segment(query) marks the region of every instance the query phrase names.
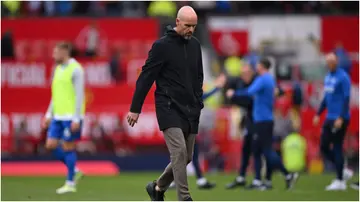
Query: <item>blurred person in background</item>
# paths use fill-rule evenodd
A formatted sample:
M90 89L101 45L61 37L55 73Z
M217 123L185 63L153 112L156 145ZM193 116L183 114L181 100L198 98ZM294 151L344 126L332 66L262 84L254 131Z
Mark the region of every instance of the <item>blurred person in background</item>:
M56 10L57 15L63 16L67 16L71 15L71 14L73 11L73 6L74 2L70 1L57 1L55 2Z
M342 69L350 75L351 74L351 70L352 66L351 60L347 52L346 51L343 47L341 43L338 43L334 51L337 57L338 61L338 67L336 68L340 68Z
M281 144L281 151L285 167L290 171L293 172L300 172L304 170L305 169L306 161L306 154L307 148L306 139L298 133L294 132L291 132L284 138Z
M286 136L294 131L293 126L292 120L291 119L289 113L286 112L290 110L285 109L285 107L288 108L290 108L283 105L281 106L280 106L275 109L274 122L274 135L275 149L281 157L281 143L282 141Z
M19 125L15 127L14 137L15 135L14 148L15 152L19 154L23 152L26 145L26 143L25 138L30 135L27 130L27 125L25 120L22 120Z
M116 49L117 50L114 50L109 62L109 71L113 81L116 83L120 82L122 79L123 75L121 69L122 71L120 56L120 51Z
M175 18L177 10L177 8L176 3L171 1L152 1L149 6L147 11L149 16L154 17L160 17Z
M97 119L92 125L90 132L90 136L92 141L96 148L96 151L102 153L114 154L115 150L114 142L113 141L110 136L107 135L103 126Z
M164 31L169 24L172 25L177 11L177 6L176 2L172 1L151 1L149 5L147 12L148 16L152 17L156 17L159 21L160 25L160 29L159 32L160 36L163 35Z
M18 16L20 11L21 1L17 1L13 0L15 1L3 1L1 2L2 6L2 15L13 17L14 17Z
M224 62L224 67L227 73L230 77L239 77L241 73L242 64L242 60L238 56L234 54L234 55L227 57Z
M25 2L27 3L27 7L28 13L30 16L39 16L41 13L42 8L43 4L43 2L39 1L28 1L30 2Z
M141 18L146 16L145 7L144 2L140 1L122 1L121 4L122 9L121 14L124 17Z
M10 59L14 59L15 54L14 53L14 45L12 32L11 30L7 30L3 36L2 35L1 42L1 57L3 58Z
M211 183L204 177L200 166L199 157L199 146L198 139L197 139L194 146L194 149L192 162L195 169L195 171L197 179L197 185L199 189L210 189L214 188L217 184ZM224 87L226 80L226 78L224 74L222 74L216 79L215 84L215 88L205 93L204 92L203 99L204 101L212 96L220 89ZM170 189L171 188L175 187L175 183L173 181L170 185ZM200 129L201 125L199 125ZM208 121L210 120L205 120Z
M257 49L253 48L246 56L245 54L244 60L247 61L248 65L250 65L251 68L255 70L256 69L256 65L258 62L260 58L260 52L259 48Z
M317 126L321 115L324 110L327 109L326 119L323 125L322 130L320 146L321 151L325 158L334 164L336 169L336 179L332 181L332 183L326 187L327 191L343 190L347 189L346 181L352 178L353 172L347 168L344 169L344 161L343 148L344 140L350 119L350 102L351 84L349 76L346 71L338 67L338 59L335 53L329 53L326 57L327 67L329 71L324 80L324 97L316 115L313 119L313 124ZM332 144L332 150L330 147Z
M71 58L71 44L64 42L60 42L54 47L53 54L56 66L51 87L52 94L50 103L42 124L44 130L48 129L48 136L46 142L46 148L52 151L55 157L66 165L68 173L65 185L56 190L56 194L63 194L71 192L76 192L76 185L82 176L82 172L76 168L77 157L76 150L76 145L75 141L79 140L81 136L82 125L85 113L85 103L84 99L85 93L84 74L82 66L73 58Z
M85 26L80 32L75 41L76 48L83 54L88 57L92 57L97 56L98 46L99 48L100 36L100 32L97 25L96 21L92 21L89 25Z
M44 3L44 10L45 16L54 16L56 13L56 6L55 1L46 1L42 2Z
M241 157L241 165L239 171L239 176L232 182L226 185L226 189L232 189L238 187L242 187L246 185L246 174L249 163L250 157L252 153L253 136L254 130L254 126L252 114L253 106L253 98L249 96L239 96L231 99L231 103L235 105L239 106L245 109L245 113L241 123L240 122L240 127L244 132L243 143ZM243 89L249 87L253 83L257 76L255 70L251 64L251 61L247 60L242 69L241 77L229 79L227 86L228 91L239 89ZM250 185L245 188L249 189L263 189L263 184L261 180L261 156L254 156L254 160L255 178ZM278 96L283 96L283 90L279 88L280 89L274 93ZM267 166L267 179L271 178L270 177L271 171L269 166ZM267 188L271 188L271 183L269 182L264 184Z
M226 92L226 96L231 99L244 96L252 96L254 97L252 114L254 121L253 149L255 158L261 159L261 156L264 155L268 167L266 176L267 180L263 186L259 180L256 186L261 188L261 190L271 189L272 187L271 179L274 167L278 167L285 177L286 188L291 189L298 178L298 174L289 172L284 166L280 158L273 149L272 146L274 119L273 115L274 99L278 91L275 85L275 81L273 77L269 72L272 64L268 58L262 58L257 65L257 71L258 75L248 88L235 90L230 89Z

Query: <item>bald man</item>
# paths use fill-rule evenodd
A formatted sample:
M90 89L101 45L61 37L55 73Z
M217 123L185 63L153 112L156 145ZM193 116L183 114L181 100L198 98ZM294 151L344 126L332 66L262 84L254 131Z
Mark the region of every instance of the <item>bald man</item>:
M326 187L326 191L347 190L346 181L352 177L353 173L348 169L344 169L343 145L344 139L347 129L349 123L350 115L349 105L350 101L351 83L348 74L342 69L337 67L337 58L335 53L331 53L326 56L327 68L328 66L329 71L324 80L324 96L317 114L313 119L314 125L317 125L319 121L319 117L323 111L327 108L327 112L326 119L323 125L321 137L320 148L323 155L326 158L334 164L336 169L336 178L330 185ZM330 148L331 144L333 148Z
M178 200L183 201L192 201L188 187L186 168L187 165L192 159L195 140L198 129L200 113L203 106L202 91L203 79L203 72L201 48L198 40L193 36L197 23L197 16L194 10L188 6L184 6L178 12L175 29L168 25L165 36L154 42L149 52L148 57L136 83L136 87L127 121L132 128L139 121L139 117L144 100L154 81L156 82L155 100L156 114L160 130L163 131L165 141L170 154L171 161L165 169L162 175L155 181L148 184L146 189L152 201L163 201L165 192L173 180L176 185Z

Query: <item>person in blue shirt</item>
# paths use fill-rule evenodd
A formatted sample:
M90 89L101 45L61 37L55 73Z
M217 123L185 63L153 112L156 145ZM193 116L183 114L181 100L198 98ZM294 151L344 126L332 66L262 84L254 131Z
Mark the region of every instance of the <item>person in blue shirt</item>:
M258 75L252 84L248 88L242 89L238 89L235 91L227 91L227 97L233 99L240 96L252 96L254 100L252 113L254 125L253 127L254 131L253 138L253 148L254 157L258 158L264 155L267 164L272 171L277 166L285 176L286 182L286 188L288 189L292 188L298 177L298 173L289 173L282 163L281 159L272 148L273 130L274 123L273 112L275 93L275 81L273 77L269 72L271 65L270 61L266 58L262 58L257 65L257 71ZM271 180L271 176L269 176L268 180ZM262 187L266 189L267 185Z
M231 99L231 103L243 108L247 111L246 112L240 127L244 130L244 136L242 148L241 159L241 165L239 171L239 176L236 177L234 181L226 185L226 189L233 189L237 187L242 187L246 185L246 172L249 165L249 161L252 153L252 143L254 130L253 128L254 126L252 114L253 104L253 98L249 96L245 95L245 96L234 97ZM253 65L251 65L251 61L247 61L249 62L243 67L241 77L232 79L228 83L228 91L231 91L233 89L243 89L249 87L253 83L257 76L256 71L256 63ZM251 184L245 188L250 189L263 189L264 186L269 189L272 189L271 176L272 171L269 166L267 166L266 173L266 177L267 181L264 183L262 183L261 178L261 166L262 168L261 156L255 156L254 161L255 177ZM284 91L279 87L275 91L275 96L280 96L284 95Z
M346 71L338 67L338 59L335 53L329 53L326 57L327 66L329 70L324 80L324 97L316 115L313 120L314 125L317 125L319 121L319 117L326 108L327 110L326 119L323 125L320 143L320 149L325 158L326 158L335 164L336 172L336 179L325 189L330 191L335 190L346 190L346 180L352 177L352 173L344 168L343 145L346 132L349 124L350 114L349 104L350 100L351 84L350 79ZM332 144L332 149L329 148Z

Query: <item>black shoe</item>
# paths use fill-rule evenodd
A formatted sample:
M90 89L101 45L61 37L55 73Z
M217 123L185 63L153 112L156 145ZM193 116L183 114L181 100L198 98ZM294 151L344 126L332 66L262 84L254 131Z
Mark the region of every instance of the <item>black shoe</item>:
M353 183L349 186L352 188L356 190L359 190L359 182L355 182L357 183Z
M244 187L246 185L246 181L244 180L240 182L239 182L235 179L234 181L226 185L226 189L233 189L239 187Z
M155 182L151 182L147 184L146 189L147 192L152 202L153 201L164 201L164 193L166 192L162 191L156 191L155 186L156 188L156 182L154 181Z
M202 185L198 185L198 188L201 189L211 189L215 187L217 185L215 183L211 183L207 181L206 183Z
M286 189L292 189L295 184L297 181L299 176L298 173L291 173L289 179L287 176L286 179Z
M185 201L192 201L194 200L190 197L189 197L184 200Z

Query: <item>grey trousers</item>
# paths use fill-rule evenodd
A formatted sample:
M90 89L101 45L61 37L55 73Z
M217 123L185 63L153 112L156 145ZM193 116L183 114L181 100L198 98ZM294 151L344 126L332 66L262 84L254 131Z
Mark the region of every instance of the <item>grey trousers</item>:
M179 201L183 201L189 197L190 195L188 187L187 174L186 168L188 163L192 162L193 151L195 142L196 134L184 134L180 128L169 128L164 131L164 136L167 147L169 151L170 155L171 162L167 166L161 176L158 178L157 183L158 187L162 190L167 190L167 189L173 180L176 186L178 199Z

